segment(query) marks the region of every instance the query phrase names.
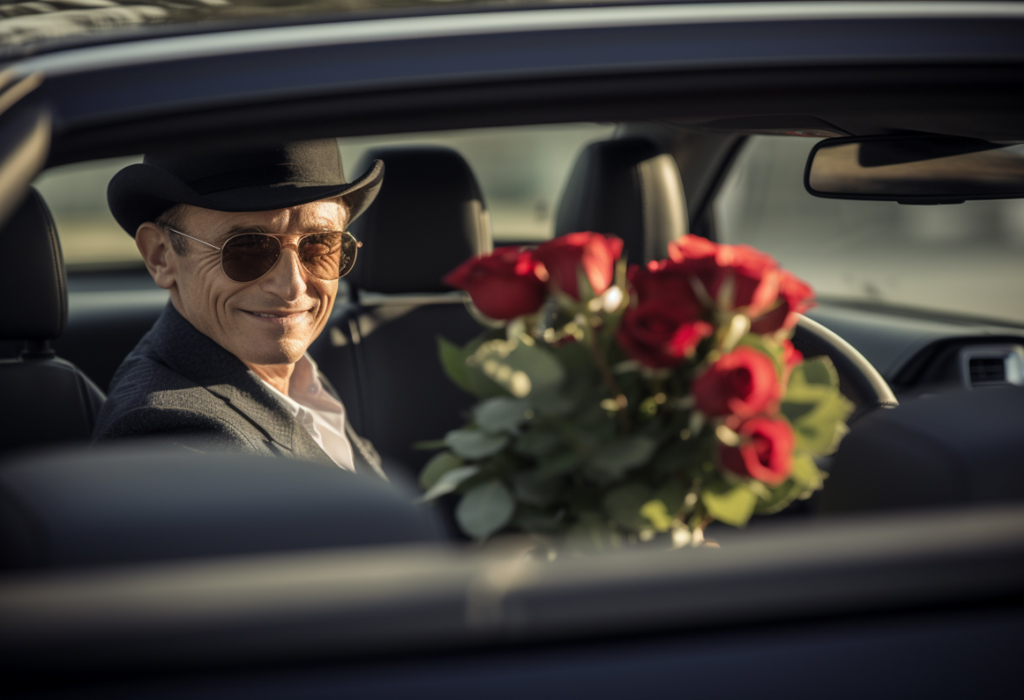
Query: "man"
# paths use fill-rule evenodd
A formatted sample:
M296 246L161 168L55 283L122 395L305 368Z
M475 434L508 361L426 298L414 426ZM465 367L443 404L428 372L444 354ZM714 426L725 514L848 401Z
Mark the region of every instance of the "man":
M338 279L351 271L359 245L346 231L348 225L372 203L383 181L383 163L377 160L367 173L347 184L336 142L321 139L244 152L170 156L147 155L143 163L129 166L117 173L108 186L108 202L115 219L133 237L155 283L171 293L164 313L117 370L95 432L95 439L154 436L200 448L225 448L257 454L279 454L384 476L374 447L353 432L341 403L306 351L327 324L338 290Z

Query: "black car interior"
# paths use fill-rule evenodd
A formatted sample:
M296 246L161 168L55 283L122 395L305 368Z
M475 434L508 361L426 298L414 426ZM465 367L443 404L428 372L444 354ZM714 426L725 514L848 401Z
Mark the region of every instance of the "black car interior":
M341 394L355 427L384 453L399 480L411 481L431 454L413 443L439 438L460 424L473 399L448 381L436 359L437 337L464 344L482 329L461 294L445 287L440 278L464 259L492 248L487 206L470 166L456 151L443 147L396 146L368 150L355 170L378 158L387 162L387 184L375 205L351 229L367 245L328 326L309 351ZM991 390L944 395L940 401L899 407L889 382L906 375L907 361L883 374L852 343L865 338L876 363L883 354L877 346L906 348L907 337L878 335L869 315L827 307L799 323L793 342L807 355L828 354L839 369L843 391L857 406L852 432L833 461L831 486L809 509L820 514L1007 500L1024 496L1024 484L1006 471L1022 447L1007 423L1021 414L1020 388L1006 386L997 399ZM142 277L121 277L140 292L118 296L116 286L98 293L84 286L64 333L65 280L55 228L40 196L34 190L4 235L26 247L17 270L1 282L21 290L27 271L34 284L45 284L46 315L28 305L10 307L3 331L5 340L30 341L21 354L0 364L8 424L19 428L4 433L5 449L86 439L114 369L161 312L165 297ZM578 157L556 211L556 235L576 230L616 231L625 239L630 260L664 258L666 244L688 228L684 179L706 190L715 188L687 171L710 160L727 163L736 141L712 136L703 158L682 159L674 152L680 141L634 126L618 137L589 144ZM78 511L56 518L42 481L33 482L43 493L4 482L4 497L22 504L15 512L29 515L6 522L9 533L24 533L30 520L36 531L58 533ZM960 431L969 447L975 420L994 412L1004 417L995 455L963 449L944 450L936 445ZM260 551L302 546L305 529L298 520L291 540L266 539L258 527L241 540L225 534L224 543ZM964 332L951 322L945 334L915 337L917 358ZM902 477L905 488L888 490L883 498L870 486L879 472ZM3 562L7 566L44 561L20 543ZM915 489L923 465L936 465L932 489ZM59 422L38 420L39 412L71 412ZM60 434L39 434L39 425L60 425ZM115 469L96 483L112 483L124 475ZM352 542L351 527L346 533L324 544ZM146 467L158 475L172 459ZM195 556L215 551L197 541ZM54 387L42 393L53 403L39 402L39 386ZM68 360L51 357L47 340ZM39 467L21 466L9 474L29 473ZM117 559L112 549L94 562ZM4 536L13 543L25 539L17 534ZM432 519L431 533L445 531ZM991 408L967 408L973 401ZM119 516L130 521L134 508ZM913 387L900 385L907 397ZM793 512L808 512L802 503Z
M0 437L0 450L7 452L21 448L89 440L105 396L89 377L72 363L55 355L50 343L62 335L68 316L67 283L60 243L50 211L38 192L32 188L20 207L0 230L0 237L7 251L0 272L0 294L9 301L0 313L0 337L16 355L0 361L0 421L4 425Z

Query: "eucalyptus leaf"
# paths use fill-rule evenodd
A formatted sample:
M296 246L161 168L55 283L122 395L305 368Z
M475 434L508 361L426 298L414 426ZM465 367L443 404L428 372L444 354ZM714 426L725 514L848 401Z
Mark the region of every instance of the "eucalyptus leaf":
M502 450L509 444L510 438L506 435L492 435L470 428L465 428L451 431L446 434L445 443L453 452L463 458L475 460L490 456Z
M467 360L470 367L478 370L491 381L500 386L513 396L519 398L524 398L536 393L550 392L558 387L564 379L565 373L563 367L552 353L539 345L529 345L517 340L503 340L497 339L484 342Z
M584 461L585 453L570 447L547 454L538 461L537 468L534 472L534 477L538 479L557 479L574 471Z
M589 471L595 476L602 480L611 481L622 477L625 473L646 463L651 459L657 447L657 442L652 438L642 435L635 435L616 439L602 446L594 453L589 462Z
M437 336L439 355L443 368L450 380L465 392L475 394L475 389L470 382L468 373L469 369L466 362L467 353L461 348L442 337Z
M609 491L602 500L602 505L606 513L624 528L636 532L650 528L650 524L640 511L642 506L653 498L654 492L648 485L639 483L629 483Z
M518 508L512 524L521 531L529 533L541 532L546 533L556 533L562 530L564 526L564 513L560 511L555 513L551 513L543 510L526 506Z
M501 396L489 398L473 408L473 419L477 426L488 433L517 433L520 425L527 420L528 412L531 408L531 402L524 400Z
M558 493L560 486L558 481L539 479L532 473L520 473L513 476L513 489L519 502L533 506L542 507L546 506L553 502Z
M714 479L702 489L700 498L709 515L724 523L739 527L745 525L753 513L758 501L758 496L743 484L732 485L723 479Z
M485 539L506 526L511 520L515 511L514 499L504 484L498 480L492 480L476 486L463 495L455 510L456 520L463 532L478 540Z
M432 457L424 467L419 476L419 484L425 490L431 489L445 473L463 465L463 460L456 455L448 451L444 451Z
M475 476L480 472L479 467L473 466L456 467L448 471L441 475L435 484L421 497L420 501L425 502L431 501L455 491L462 483Z
M562 437L555 431L541 427L534 427L526 430L515 440L513 448L518 454L536 458L541 457L553 451L562 444Z

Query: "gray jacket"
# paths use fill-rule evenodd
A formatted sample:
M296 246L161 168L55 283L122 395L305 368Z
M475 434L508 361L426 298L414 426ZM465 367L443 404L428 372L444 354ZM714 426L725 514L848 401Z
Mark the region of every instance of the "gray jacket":
M126 358L113 377L107 401L99 416L94 434L95 441L135 437L157 437L166 442L184 444L197 449L222 449L264 455L279 455L325 464L335 464L273 393L236 357L195 328L169 302L153 327ZM385 478L380 458L371 444L346 424L346 432L353 443L356 472L375 473ZM324 385L337 396L327 379L321 374Z

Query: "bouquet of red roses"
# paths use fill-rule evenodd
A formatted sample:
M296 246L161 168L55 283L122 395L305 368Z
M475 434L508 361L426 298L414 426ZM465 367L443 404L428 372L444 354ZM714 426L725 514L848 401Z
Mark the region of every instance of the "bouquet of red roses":
M582 231L555 239L532 249L507 247L465 262L444 279L449 285L467 291L478 311L494 321L482 335L462 348L440 339L440 359L457 386L479 397L467 425L448 434L420 477L428 501L453 492L461 495L454 514L462 530L483 540L504 529L544 536L555 547L601 549L664 535L677 546L703 542L703 529L715 519L740 527L755 513L773 513L822 487L823 476L813 460L835 450L853 406L839 393L837 373L827 358L804 359L789 341L799 314L811 306L812 290L768 256L748 246L721 245L688 234L670 245L669 259L626 267L620 238Z

